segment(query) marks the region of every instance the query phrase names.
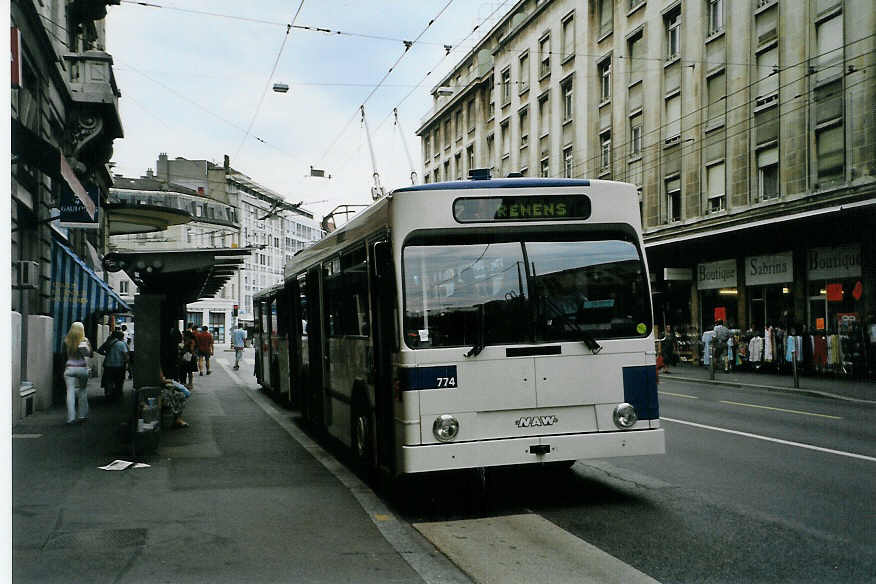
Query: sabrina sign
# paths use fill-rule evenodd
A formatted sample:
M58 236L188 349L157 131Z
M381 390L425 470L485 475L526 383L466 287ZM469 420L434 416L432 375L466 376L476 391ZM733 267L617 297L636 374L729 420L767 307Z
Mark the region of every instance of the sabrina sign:
M776 254L746 257L745 262L745 284L750 286L788 283L793 281L793 253L789 251Z

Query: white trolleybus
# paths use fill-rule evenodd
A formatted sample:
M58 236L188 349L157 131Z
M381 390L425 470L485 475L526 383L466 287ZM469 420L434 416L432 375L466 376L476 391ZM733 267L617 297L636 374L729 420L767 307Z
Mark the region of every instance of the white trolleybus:
M256 320L261 330L259 380L299 408L308 424L349 446L358 465L397 475L443 470L537 463L571 463L578 459L664 453L665 444L659 418L648 270L643 250L637 192L631 184L594 180L509 178L486 179L419 185L396 190L311 247L296 254L285 268L285 286L265 291L256 298Z

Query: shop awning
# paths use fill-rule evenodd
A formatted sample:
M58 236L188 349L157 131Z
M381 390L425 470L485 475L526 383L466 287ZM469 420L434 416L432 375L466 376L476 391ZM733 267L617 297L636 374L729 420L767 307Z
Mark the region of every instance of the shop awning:
M62 342L71 324L76 321L85 322L89 316L115 312L130 311L130 307L92 269L67 246L55 240L53 244L52 271L52 286L51 297L54 322L54 350L58 352L62 351Z

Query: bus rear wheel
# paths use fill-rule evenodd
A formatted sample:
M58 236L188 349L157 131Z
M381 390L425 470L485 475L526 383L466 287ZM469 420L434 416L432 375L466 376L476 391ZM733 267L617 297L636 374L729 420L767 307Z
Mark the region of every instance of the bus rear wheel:
M354 462L357 471L361 473L367 472L371 464L371 422L368 410L361 399L355 401L352 411L351 424L351 443Z

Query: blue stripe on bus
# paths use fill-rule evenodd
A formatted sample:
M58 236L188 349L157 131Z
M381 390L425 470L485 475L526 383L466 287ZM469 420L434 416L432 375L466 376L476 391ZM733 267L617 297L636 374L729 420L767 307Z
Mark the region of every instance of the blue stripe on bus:
M623 367L624 401L632 405L635 409L640 420L653 419L659 419L659 409L657 395L657 388L656 367L652 365L641 366Z
M585 179L537 178L498 178L487 180L475 180L432 183L411 186L394 190L391 194L406 192L441 190L481 189L498 188L528 188L551 187L581 187L590 186L590 181Z
M436 389L455 389L458 383L457 374L457 367L454 365L450 366L412 367L402 367L398 368L399 388L402 391L406 391Z

